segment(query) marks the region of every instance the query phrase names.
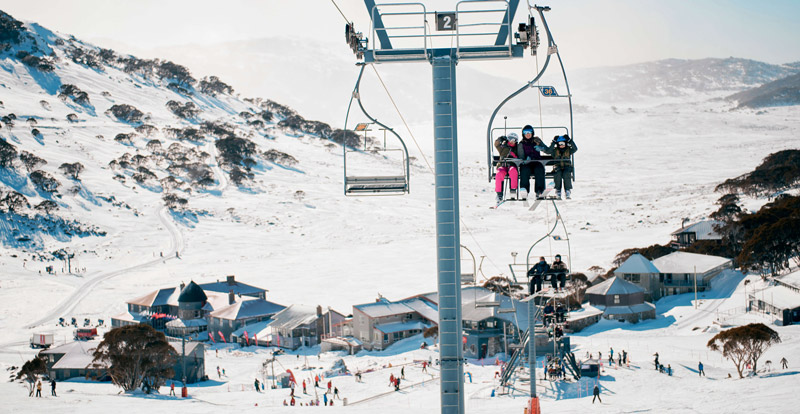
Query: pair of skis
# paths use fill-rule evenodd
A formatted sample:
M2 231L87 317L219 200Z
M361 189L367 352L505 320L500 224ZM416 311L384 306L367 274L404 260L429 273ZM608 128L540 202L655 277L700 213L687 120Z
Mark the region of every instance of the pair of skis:
M542 194L542 196L536 198L532 205L530 205L527 199L523 201L523 205L529 208L529 211L535 211L542 201L551 200L560 200L560 198L551 195L553 188L549 186ZM489 209L497 209L508 200L502 200Z

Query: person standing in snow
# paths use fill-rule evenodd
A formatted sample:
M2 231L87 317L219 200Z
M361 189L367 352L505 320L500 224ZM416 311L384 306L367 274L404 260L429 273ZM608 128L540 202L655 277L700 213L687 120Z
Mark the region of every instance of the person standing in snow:
M36 397L41 397L41 393L42 385L41 381L39 380L36 385Z
M654 354L655 360L654 359L655 369L658 370L659 366L659 356L657 352Z
M519 139L518 135L512 131L507 137L503 136L499 137L495 140L494 145L498 152L499 156L499 161L497 165L496 182L495 181L496 201L499 205L503 200L503 187L505 176L509 175L510 191L512 197L516 192L518 181L518 170L515 163L504 161L508 159L518 159L516 152L517 143Z
M622 363L627 365L627 353L624 349L622 352Z
M786 358L784 356L780 361L780 363L783 369L787 369L788 367L788 362Z
M532 171L534 178L534 190L537 199L541 199L545 188L545 170L543 164L538 161L542 159L540 152L546 148L540 138L532 136L534 131L532 125L526 125L522 130L522 139L516 147L517 156L524 162L519 166L520 190L521 199L525 200L530 192L530 177Z
M339 398L340 400L338 388L336 387L334 387L334 391L333 393L334 397L333 397L334 399Z
M176 396L175 392L174 381L171 381L170 384L170 391L169 395L174 396Z
M612 364L613 360L613 356L614 352L613 348L610 347L609 358L609 365Z
M556 160L560 160L554 162L554 181L556 192L556 198L561 200L562 190L562 185L566 193L566 200L571 198L572 183L571 179L573 169L571 161L571 157L578 149L574 142L567 134L560 136L555 136L550 146L544 149L546 153L552 156Z
M56 393L56 381L55 379L51 379L50 383L51 387L51 395L53 396L57 396Z
M699 361L698 366L698 370L699 376L705 376L704 369L704 367L701 361L700 363Z
M401 378L404 379L405 379L404 372L404 367L401 367Z
M602 401L600 397L600 390L597 384L596 383L593 389L593 398L592 402L594 405L595 399L596 399L600 401L602 404Z
M260 383L258 379L256 378L255 377L254 384L255 390L258 392L260 392Z

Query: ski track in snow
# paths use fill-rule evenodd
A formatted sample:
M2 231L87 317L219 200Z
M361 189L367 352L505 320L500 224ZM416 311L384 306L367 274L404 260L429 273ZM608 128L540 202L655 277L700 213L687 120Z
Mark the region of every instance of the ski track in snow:
M167 216L168 207L161 207L156 211L162 223L168 230L170 237L170 249L165 257L152 260L136 265L108 272L103 272L89 280L77 288L73 293L47 314L43 317L26 325L25 329L31 329L47 323L51 322L61 316L67 314L71 311L97 286L101 283L124 274L128 273L171 260L177 259L176 254L180 254L184 247L183 239L180 231L174 223Z

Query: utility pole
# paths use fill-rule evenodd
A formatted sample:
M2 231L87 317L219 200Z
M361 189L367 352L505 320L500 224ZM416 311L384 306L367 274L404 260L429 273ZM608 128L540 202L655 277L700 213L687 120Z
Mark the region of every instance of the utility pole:
M697 299L697 277L696 266L694 266L694 294L695 298L694 299L695 304L695 308L696 310L698 306Z

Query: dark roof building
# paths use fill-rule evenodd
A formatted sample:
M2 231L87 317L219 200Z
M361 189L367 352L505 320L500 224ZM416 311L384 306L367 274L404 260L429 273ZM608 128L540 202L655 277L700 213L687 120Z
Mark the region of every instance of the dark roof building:
M228 275L225 281L219 281L208 283L204 283L199 285L203 290L208 291L224 293L232 292L238 296L246 296L265 299L267 290L262 288L257 287L236 281L234 275Z
M644 301L645 289L621 278L617 277L613 277L605 281L586 290L585 296L592 306L603 310L603 318L622 320L635 323L643 319L651 319L655 318L655 305Z

